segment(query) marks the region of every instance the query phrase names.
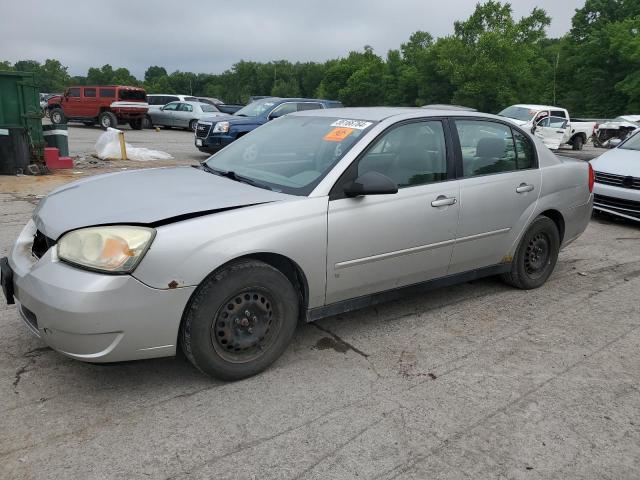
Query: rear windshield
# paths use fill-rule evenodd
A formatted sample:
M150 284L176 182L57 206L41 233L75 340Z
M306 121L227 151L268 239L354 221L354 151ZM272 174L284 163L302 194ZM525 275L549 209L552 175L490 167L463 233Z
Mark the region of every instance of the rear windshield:
M512 106L501 111L498 115L501 116L527 122L530 121L537 112L537 110L524 107Z
M146 101L146 92L143 90L129 90L121 89L119 92L119 96L120 100L127 100Z
M215 107L212 105L201 103L200 106L203 112L219 112L219 110Z

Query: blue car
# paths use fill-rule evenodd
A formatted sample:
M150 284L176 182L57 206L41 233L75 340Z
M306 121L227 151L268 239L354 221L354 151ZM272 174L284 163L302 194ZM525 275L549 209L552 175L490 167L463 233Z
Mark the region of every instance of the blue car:
M330 108L340 108L344 107L339 101L318 99L290 98L284 98L270 97L253 102L239 110L231 116L203 117L198 121L195 134L195 145L201 152L214 153L249 132L273 119L295 112L310 110Z

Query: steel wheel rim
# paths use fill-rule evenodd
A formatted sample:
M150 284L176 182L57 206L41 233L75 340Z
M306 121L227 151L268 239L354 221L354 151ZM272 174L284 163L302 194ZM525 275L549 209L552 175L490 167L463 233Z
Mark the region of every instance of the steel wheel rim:
M102 120L102 126L105 128L109 128L111 125L110 119L109 118L105 116Z
M260 357L271 347L277 338L282 325L277 306L274 302L274 295L266 289L258 287L251 287L229 296L217 311L212 322L210 335L213 348L224 360L233 363L247 363Z
M547 234L540 232L533 236L527 245L525 253L524 264L526 273L532 278L539 278L545 273L546 269L550 262L551 256L551 242Z
M56 114L55 112L51 118L54 124L55 123L61 123L61 116L60 114L56 112Z

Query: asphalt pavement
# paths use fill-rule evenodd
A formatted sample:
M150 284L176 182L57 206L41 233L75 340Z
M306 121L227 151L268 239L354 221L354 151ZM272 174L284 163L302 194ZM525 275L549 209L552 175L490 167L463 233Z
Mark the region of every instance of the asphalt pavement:
M227 384L203 376L181 357L98 366L75 361L51 350L28 332L13 307L0 302L0 479L6 479L343 479L640 479L640 226L595 216L584 235L562 252L555 272L544 287L529 292L514 289L491 277L300 326L286 354L264 373L243 381ZM0 256L5 255L38 202L38 194L90 172L37 178L11 177L0 188L0 206ZM182 142L191 132L127 132L127 141L151 148L184 151L183 163L203 158ZM72 152L85 154L100 131L74 127Z

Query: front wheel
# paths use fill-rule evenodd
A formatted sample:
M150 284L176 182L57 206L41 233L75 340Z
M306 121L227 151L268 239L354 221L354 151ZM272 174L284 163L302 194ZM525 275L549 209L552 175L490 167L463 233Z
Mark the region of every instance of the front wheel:
M195 119L191 121L190 120L189 127L190 130L195 132L195 131L197 127L198 120L195 120Z
M508 284L521 289L533 289L542 286L547 280L553 271L557 262L560 246L560 236L556 225L549 217L541 216L533 221L521 240L512 263L511 271L502 275L502 279Z
M297 292L284 274L268 264L252 260L243 260L232 263L209 276L197 289L185 311L181 333L182 349L189 360L202 372L223 380L234 381L254 375L264 370L282 355L293 337L298 319L299 305Z
M51 122L55 125L63 125L67 123L67 120L65 115L62 109L58 108L53 108L55 109L51 110L50 116Z

